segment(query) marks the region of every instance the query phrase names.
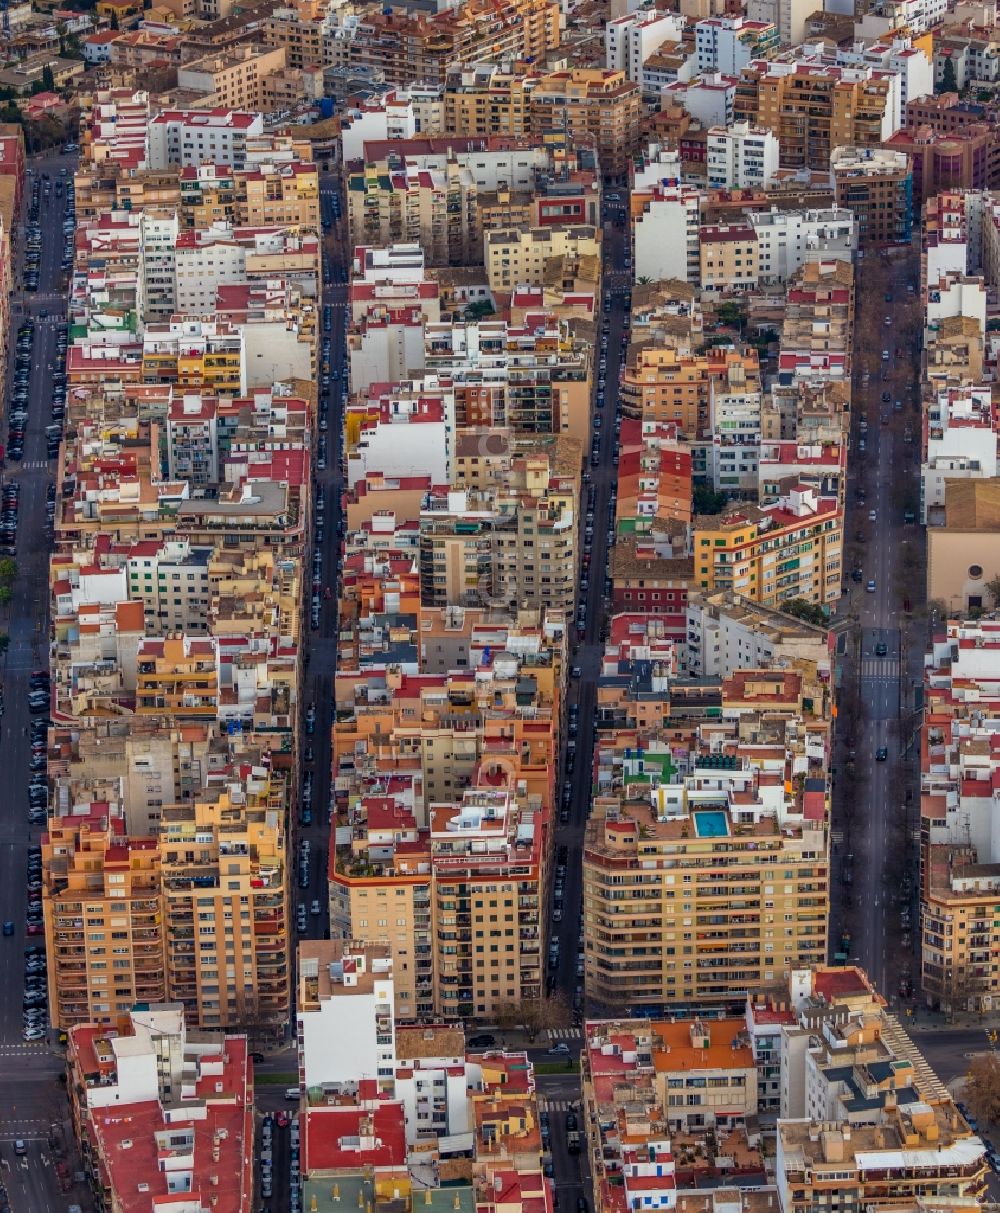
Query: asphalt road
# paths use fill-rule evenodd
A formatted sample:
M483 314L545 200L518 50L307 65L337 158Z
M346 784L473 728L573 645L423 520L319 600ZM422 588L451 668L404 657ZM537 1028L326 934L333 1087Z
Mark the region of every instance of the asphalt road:
M48 198L40 198L40 221L43 233L38 292L14 294L12 333L25 312L36 318L29 406L23 461L6 463L3 481L17 480L20 485L17 543L18 576L8 620L0 625L11 638L2 669L5 711L0 727L0 765L8 792L0 822L0 918L15 922L15 936L0 939L0 1065L3 1075L3 1099L0 1108L0 1156L12 1171L4 1170L13 1210L62 1210L69 1200L85 1201L82 1190L70 1195L59 1193L47 1143L52 1123L68 1129L68 1105L58 1077L64 1069L63 1054L54 1039L27 1044L21 1040L26 893L25 882L26 846L42 833L27 824L28 740L27 690L31 671L48 664L48 537L45 527L46 491L54 476L55 463L47 461L44 429L51 422L52 374L57 361L55 324L65 316L65 288L60 269L65 196L52 188ZM32 157L28 163L34 174L48 173L54 183L61 167L72 168L72 156ZM14 1160L11 1143L19 1137L27 1142L26 1168ZM15 264L23 259L23 225L15 229Z
M571 1073L564 1075L539 1074L536 1078L536 1089L540 1110L548 1111L550 1128L550 1153L554 1172L554 1198L557 1206L565 1213L573 1213L581 1196L593 1207L592 1180L580 1099L579 1075ZM581 1135L581 1150L577 1153L569 1153L564 1116L571 1107L575 1110ZM533 1061L539 1060L539 1056L532 1056Z
M307 915L307 928L298 938L327 938L329 898L327 872L330 831L329 821L332 755L331 732L334 720L334 685L342 534L338 533L342 517L342 393L346 385L344 314L347 296L346 277L346 227L333 221L332 196L339 187L337 174L325 173L321 177L321 201L324 217L332 222L323 237L324 275L323 303L332 307L331 331L320 336L331 339L330 367L339 377L330 381L326 468L321 470L314 460L314 500L319 489L324 493L323 540L316 543L316 526L304 576L312 577L312 551L318 548L323 555L321 582L332 591L329 599L321 598L320 627L311 631L308 608L303 623L307 632L306 703L316 705L315 733L307 736L303 725L300 754L311 746L313 759L302 767L313 772L312 823L306 828L296 819L296 850L302 839L309 839L312 856L308 889L299 888L297 866L292 896L293 904L320 902L320 915Z
M625 281L622 271L624 252L624 230L618 223L605 225L604 248L605 289L611 289L610 330L608 335L605 407L593 414L602 417L599 465L591 467L589 446L585 453L587 474L595 489L594 517L589 584L578 600L586 605L586 621L583 636L572 655L571 664L580 668L582 677L570 681L568 702L579 704L579 729L576 750L578 756L572 773L562 772L572 785L570 822L557 825L556 844L567 848L562 921L557 924L549 916L550 936L561 943L557 967L548 956L548 988L560 990L570 1008L575 1001L586 1010L580 962L582 955L582 843L593 790L593 760L596 683L603 646L600 637L606 608L604 576L609 556L608 531L615 521L610 508L610 491L618 476L613 461L616 445L614 422L622 351ZM586 510L581 508L580 543L583 549ZM584 484L583 500L588 487Z
M907 293L907 283L916 283L917 255L908 249L889 257L870 252L857 267L852 433L848 463L849 485L846 526L847 565L861 571L861 581L844 579L850 590L838 606L837 617L845 622L839 677L843 708L838 720L834 809L834 876L841 876L844 854L853 855L851 887L835 884L830 951L843 951L863 966L883 994L894 996L901 977L914 977L914 958L899 917L906 897L900 864L915 862L915 852L907 849L915 774L905 747L911 733L912 683L918 674L924 626L920 616L902 610L906 600L917 613L924 598L917 528L904 522L904 509L916 494L919 446L905 442L906 427L919 428L919 315L915 296ZM840 887L843 904L837 904L836 888Z
M977 1027L945 1029L941 1024L923 1020L918 1010L915 1021L907 1023L907 1030L941 1081L947 1084L965 1076L972 1056L990 1051L991 1047L984 1028Z

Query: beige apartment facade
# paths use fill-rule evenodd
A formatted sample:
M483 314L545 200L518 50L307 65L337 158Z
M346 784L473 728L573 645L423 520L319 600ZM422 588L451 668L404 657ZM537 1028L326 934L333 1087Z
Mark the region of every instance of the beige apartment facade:
M159 839L167 935L168 997L183 1004L187 1020L204 1028L243 1027L275 1035L284 1030L290 993L287 870L285 851L286 789L284 779L260 766L244 786L219 787L202 792L193 803L163 809Z
M178 68L178 87L202 93L209 104L223 108L257 111L264 109L264 81L269 75L283 71L286 66L286 52L283 46L260 50L246 46L232 48L225 56L208 55L192 60Z
M492 292L508 292L521 285L541 285L545 282L546 266L561 257L592 258L599 262L601 251L601 230L589 225L518 229L514 228L485 232L485 259L488 282Z
M629 803L625 814L617 803L597 798L585 834L583 865L584 932L588 997L606 1014L624 1006L723 1007L744 997L747 990L766 985L785 970L823 962L826 952L828 893L823 823L801 829L779 829L776 823L763 820L751 829L729 822L725 839L700 836L696 813L663 818L646 803Z
M161 897L160 858L154 838L124 838L108 819L109 805L103 817L53 819L42 845L43 907L51 1025L64 1031L76 1024L93 1022L119 1028L128 1022L129 1011L136 1002L160 1003L166 1000L166 959Z

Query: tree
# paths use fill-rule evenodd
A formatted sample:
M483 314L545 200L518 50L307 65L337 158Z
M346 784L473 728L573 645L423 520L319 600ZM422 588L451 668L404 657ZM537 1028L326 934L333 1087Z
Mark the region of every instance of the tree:
M992 1052L977 1055L970 1060L965 1087L965 1100L974 1118L983 1123L989 1123L1000 1119L1000 1055Z
M507 1029L522 1028L532 1040L540 1032L555 1028L566 1027L571 1023L571 1013L561 993L557 992L550 996L527 1000L523 1002L502 1004L497 1008L496 1019L499 1026Z
M729 326L742 328L746 319L744 303L736 301L727 301L719 304L716 308L716 317L720 323Z
M995 609L1000 609L1000 573L990 578L984 582L984 588L989 596Z
M51 66L47 64L42 69L41 79L42 85L44 91L54 91L55 86L54 75Z
M80 41L79 36L75 33L70 33L64 35L61 39L61 48L60 53L61 57L69 59L79 60L84 58L80 45Z
M828 622L827 616L822 606L809 602L802 598L794 598L784 602L780 608L782 612L806 622L820 626L826 626Z
M946 93L956 93L959 91L954 63L951 57L946 57L942 71L942 74L936 90L939 94Z
M0 585L12 585L17 575L17 561L13 558L8 556L0 558Z
M728 503L729 499L725 493L715 491L709 485L699 484L694 486L693 493L693 510L696 515L712 515L721 513Z

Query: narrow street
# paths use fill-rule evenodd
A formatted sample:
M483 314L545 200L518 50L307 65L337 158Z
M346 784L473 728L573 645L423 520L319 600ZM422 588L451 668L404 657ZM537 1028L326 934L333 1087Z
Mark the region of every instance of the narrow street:
M27 696L31 671L48 665L48 566L50 543L46 530L46 493L55 476L56 462L47 458L45 428L51 421L52 377L58 363L56 327L66 319L66 300L60 266L65 193L53 188L41 194L39 220L43 233L37 292L22 292L20 274L15 271L17 289L12 297L12 330L28 315L35 324L23 460L6 462L2 481L20 484L16 549L18 574L6 629L11 639L3 664L5 714L0 722L0 764L9 790L0 829L0 918L14 922L15 933L0 948L0 1060L4 1075L2 1106L0 1110L0 1155L13 1209L63 1209L69 1200L84 1200L84 1189L71 1196L60 1193L48 1143L52 1124L58 1125L69 1141L67 1099L58 1078L64 1071L63 1051L52 1032L46 1040L29 1043L22 1041L22 996L24 985L24 946L40 939L25 937L27 845L38 841L41 831L27 822L29 755ZM28 193L33 177L46 175L53 184L72 169L74 157L54 152L29 159ZM14 266L23 264L24 222L14 232ZM14 1160L11 1142L22 1138L29 1146L23 1160ZM9 367L3 407L10 399ZM13 362L13 340L9 341L9 362Z
M839 605L838 718L835 743L831 915L831 953L863 965L885 997L896 998L901 979L916 982L916 911L916 847L913 832L917 819L914 687L920 680L925 635L923 533L907 513L918 514L920 431L920 316L916 293L906 289L918 281L918 256L915 250L898 250L889 255L870 250L857 265L852 407L845 541L845 583L850 589Z
M562 777L571 783L570 820L557 828L556 845L567 847L563 919L556 925L550 915L550 939L559 939L559 963L548 959L549 987L561 991L568 1006L583 1005L582 954L582 853L583 839L593 788L593 761L596 684L603 648L602 629L607 606L605 575L609 565L615 519L610 500L611 488L617 481L615 415L619 399L619 373L624 364L622 345L626 290L620 274L625 256L625 229L617 222L605 223L604 247L604 292L610 292L605 408L593 414L602 417L598 464L591 467L588 449L584 451L588 482L581 487L584 500L591 484L594 490L593 543L588 590L577 599L587 607L583 636L571 656L571 665L581 670L581 677L570 679L568 702L579 706L578 760L571 774L564 769ZM584 511L581 507L580 544L584 541ZM587 1014L595 1014L595 1008L586 1006ZM597 324L605 317L602 310Z

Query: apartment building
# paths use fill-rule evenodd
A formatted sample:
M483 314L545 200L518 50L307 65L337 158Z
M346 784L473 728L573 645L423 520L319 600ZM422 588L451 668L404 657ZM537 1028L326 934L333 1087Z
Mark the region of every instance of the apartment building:
M476 186L467 173L456 164L449 164L446 170L417 170L394 174L388 181L381 174L366 167L363 176L352 176L348 184L349 214L352 244L383 245L409 241L417 237L431 265L461 265L478 263L482 258L482 235L476 199Z
M167 931L167 968L170 998L181 1005L189 1022L208 1028L249 1027L266 1034L280 1035L286 1021L290 989L288 904L285 841L288 790L285 778L264 766L247 764L241 771L204 787L191 803L163 807L158 841L163 889L163 914Z
M490 289L494 294L509 292L520 285L539 286L548 281L551 267L559 260L566 258L588 260L600 266L602 229L589 225L574 226L549 226L524 229L511 228L485 231L484 260Z
M205 391L214 395L246 395L247 387L243 331L222 322L175 319L161 324L150 324L145 329L141 345L141 371L143 382L151 384L175 384L179 387Z
M348 859L331 870L331 921L358 939L375 941L390 937L395 957L408 956L415 969L413 984L418 1015L424 1006L450 1019L494 1017L500 1007L541 998L543 934L538 917L546 867L543 819L520 802L511 788L477 781L452 802L432 806L427 825L397 857L398 881L391 862L381 863L367 876L380 852L366 845L357 862ZM502 750L481 760L484 772L492 766L500 775L506 762Z
M762 282L768 284L788 282L806 263L842 261L850 265L858 244L858 222L852 211L838 206L827 209L772 208L753 212L747 217L757 243L759 275Z
M294 229L277 227L261 228L235 228L224 222L217 222L206 230L181 232L177 237L173 252L175 277L173 299L177 311L189 317L212 317L219 308L221 287L263 285L280 278L283 282L297 285L313 300L319 295L319 246L317 238L310 233L303 236Z
M371 472L378 471L388 476L403 477L409 474L429 474L432 483L438 485L451 483L455 441L455 409L454 392L450 381L430 375L400 383L372 385L367 398L347 407L345 419L345 443L344 456L348 485L352 488Z
M218 224L254 229L284 227L316 232L319 228L319 187L317 166L293 144L285 145L276 137L248 141L247 166L238 170L223 164L200 163L156 173L143 172L117 179L115 200L121 209L130 209L147 217L161 210L177 211L183 229L201 231Z
M1000 868L991 811L994 763L983 706L991 700L996 673L1000 668L1000 635L994 620L950 621L942 635L932 643L924 681L927 706L921 736L920 862L921 909L921 986L928 1005L952 1011L979 1011L992 1005L997 995L997 976L990 961L996 942L996 908L1000 886ZM977 573L980 586L984 575L978 566L965 574ZM956 693L957 687L967 688L976 698Z
M828 630L797 619L783 612L764 607L726 589L713 593L693 592L686 598L687 640L682 660L687 671L693 678L712 677L728 678L740 669L771 668L781 664L793 665L798 662L810 662L819 670L830 670Z
M445 878L457 865L439 867L436 856L452 855L446 818L432 839L431 826L439 806L456 805L459 813L465 789L511 790L504 827L488 826L496 845L482 843L483 858L493 852L497 867L480 872L487 890L491 874L500 881L506 860L518 855L503 843L514 820L533 823L539 849L529 863L532 880L545 860L543 825L554 804L560 694L566 676L565 615L523 613L517 621L488 623L482 613L451 606L440 612L419 608L420 618L433 626L418 628L415 608L412 665L419 659L435 672L398 674L387 666L405 657L403 649L371 651L382 667L364 659L363 636L347 633L342 645L336 687L338 722L334 735L334 767L338 774L335 810L349 827L350 843L341 836L330 866L331 934L349 939L388 940L393 948L395 1010L399 1018L425 1017L454 1009L454 981L437 982L443 964L455 978L455 944L433 934L435 915L456 909L437 905L445 887L461 899L469 881L457 889ZM538 940L525 936L512 952L506 944L520 936L486 934L476 944L489 956L484 939L493 938L508 967L541 950ZM391 622L400 636L401 611L389 616L377 608L371 612L372 627ZM538 909L537 892L521 892L522 909ZM372 698L373 680L384 682L390 694L381 701ZM355 587L348 584L341 618L349 618ZM463 901L456 927L469 925L471 908ZM462 980L475 970L470 961L461 965ZM486 998L476 977L474 1002Z
M655 94L656 88L655 78L647 81L645 65L666 44L678 44L683 36L684 24L679 15L658 11L640 11L612 18L605 27L605 65L608 69L624 71L627 77L638 84L644 96Z
M736 76L755 60L766 60L777 50L779 40L777 27L770 22L750 20L742 16L721 16L707 18L696 23L695 32L697 67L700 73L719 72Z
M644 276L654 280L678 280L698 286L700 273L700 250L698 237L704 193L698 187L675 180L634 188L630 195L630 202L636 263L644 266ZM654 173L661 168L658 158L650 167Z
M985 583L996 560L997 535L1000 530L1000 497L998 480L960 477L951 482L946 478L943 518L939 512L928 529L927 593L944 604L947 611L959 614L990 607L992 600Z
M663 695L662 720L680 721L668 733L637 721L644 743L638 750L635 726L613 731L598 742L599 783L584 841L584 929L588 997L607 1012L623 1007L726 1008L745 998L746 991L790 968L817 963L825 955L828 899L825 851L824 754L828 744L828 707L803 713L803 673L742 670L725 680L712 698L710 688L677 682ZM779 702L782 706L757 767L739 753L752 722ZM739 703L749 712L740 725L719 723L727 740L712 748L703 708ZM816 730L785 754L789 731L811 717ZM802 777L791 782L788 763L799 769ZM725 867L717 858L725 847Z
M288 2L272 8L263 15L261 32L266 46L285 50L287 66L294 69L312 69L333 66L335 42L338 32L337 19L315 0L288 0Z
M618 177L626 173L631 159L639 144L640 89L623 71L583 67L548 73L536 81L530 93L529 101L533 131L539 137L559 133L575 142L589 142L596 148L601 170L605 176Z
M136 656L136 713L162 715L174 720L215 718L219 708L219 651L213 639L170 636L162 639L146 638L140 642Z
M887 1207L894 1201L943 1198L980 1198L985 1183L986 1164L981 1141L973 1137L953 1105L941 1106L921 1102L898 1106L886 1123L872 1127L804 1119L778 1122L776 1180L783 1209L796 1213L824 1208L833 1189L852 1202ZM894 1186L887 1192L886 1175L892 1175Z
M300 940L298 951L298 981L296 999L296 1014L300 1088L304 1089L351 1082L359 1073L359 1058L371 1058L375 1066L372 1076L380 1089L391 1091L396 1064L393 964L389 943L357 943L346 939Z
M842 67L804 61L788 63L754 62L741 72L734 101L735 119L771 130L778 137L782 167L828 170L833 149L842 146L876 147L891 137L894 129L893 80L871 69Z
M455 1140L468 1142L477 1185L486 1193L503 1191L513 1213L552 1213L551 1190L540 1169L541 1132L533 1069L526 1053L493 1050L467 1053L462 1025L427 1020L417 1026L394 1026L391 1062L379 1067L387 1046L360 1037L346 1066L350 1077L341 1082L326 1082L309 1088L299 1107L304 1203L318 1209L345 1201L367 1203L380 1213L386 1213L394 1205L415 1209L418 1204L433 1213L476 1213L476 1188L469 1175L448 1175L449 1162L443 1156L441 1183L426 1162L428 1154L447 1153ZM355 942L343 945L343 959L335 950L328 1001L340 1004L348 1015L368 1005L372 975L367 965L368 948ZM300 1068L316 1069L311 1054L325 1043L313 1040L300 1046ZM376 1068L387 1070L387 1077L372 1078Z
M843 441L806 442L804 436L801 442L761 441L758 465L757 499L761 505L773 504L779 500L784 487L793 483L811 488L819 498L830 498L842 502L846 499L847 447Z
M728 127L712 127L707 134L707 186L714 189L749 189L766 187L779 169L779 140L772 131L740 122Z
M162 636L203 632L208 630L208 608L210 595L209 568L211 549L194 548L185 540L140 542L132 545L125 564L129 598L143 602L144 627L148 636Z
M424 251L416 243L378 248L361 248L356 255L349 291L351 325L347 339L352 393L366 393L373 383L397 383L424 369L424 335L426 325L440 323L440 285L426 272Z
M618 491L616 526L631 519L636 527L651 521L655 530L657 524L672 520L688 525L691 518L692 486L692 459L690 451L680 437L676 426L660 426L653 423L642 424L630 419L622 422L619 448Z
M834 177L836 206L853 212L857 226L859 248L890 244L908 244L911 238L913 217L913 178L907 154L889 148L868 148L836 147L831 154L831 168Z
M756 1085L746 1068L749 1035L740 1020L621 1020L588 1022L581 1062L584 1118L590 1153L594 1160L594 1202L600 1213L610 1213L619 1203L622 1190L628 1207L683 1210L687 1213L711 1213L723 1204L739 1210L738 1188L709 1188L722 1169L729 1183L754 1184L753 1198L774 1209L777 1194L767 1186L762 1152L751 1141L741 1107L755 1101L751 1117L756 1113ZM743 1210L751 1198L745 1188Z
M994 127L989 122L969 125L953 131L939 132L928 126L899 130L883 141L884 148L908 156L912 177L913 214L919 214L926 202L942 191L995 189L1000 183L1000 149Z
M431 496L420 517L420 572L421 602L430 607L522 604L569 613L575 602L578 521L577 489L572 477L554 473L545 453L526 453L517 459L501 488L483 492L452 492L440 497Z
M963 382L979 383L983 378L985 359L985 336L977 317L964 315L948 316L926 327L925 378L932 383Z
M263 133L263 115L219 107L200 110L164 110L149 120L146 166L157 171L172 165L184 167L209 162L241 168L245 166L247 140Z
M286 70L286 53L284 48L260 49L247 46L232 49L226 56L209 55L187 61L178 68L177 85L179 89L186 89L202 94L205 104L227 110L263 111L267 108L264 103L265 82L268 77Z
M742 506L716 517L696 517L693 524L693 543L696 587L704 591L731 590L772 608L793 597L822 605L838 600L841 593L843 539L843 506L837 498L819 498L814 489L799 485L780 498L776 505L764 507Z
M309 162L292 161L283 163L265 164L236 173L234 177L236 192L235 222L241 227L258 228L284 226L318 232L320 228L319 197L319 178L317 166Z
M90 813L52 821L42 845L43 896L49 988L52 993L49 1013L52 1026L65 1031L77 1024L94 1023L121 1030L129 1023L129 1012L137 1002L161 1003L166 998L165 925L162 918L160 858L154 838L125 835L123 816L115 816L113 803L99 801L90 805Z
M818 1177L865 1187L869 1196L879 1196L885 1167L905 1142L921 1182L940 1192L942 1183L959 1175L958 1194L928 1199L946 1199L964 1213L973 1213L984 1143L972 1135L945 1086L933 1073L896 1018L889 1013L862 970L822 964L791 970L773 985L751 991L739 1015L726 1020L671 1017L668 1022L640 1017L589 1022L581 1057L584 1121L594 1162L595 1206L607 1213L621 1205L618 1194L623 1187L630 1203L648 1202L651 1207L686 1209L688 1213L719 1213L720 1209L820 1207L829 1198ZM776 1178L767 1166L756 1129L757 1114L777 1114L779 1137L795 1156L781 1160ZM922 1144L937 1141L971 1166L943 1177L934 1165L933 1149ZM814 1173L795 1172L797 1143L808 1139L811 1159L821 1159ZM872 1134L861 1157L851 1154L856 1134ZM848 1168L833 1180L835 1161ZM716 1187L722 1172L725 1183L741 1187Z
M102 1208L130 1208L140 1201L153 1208L174 1205L187 1194L211 1204L222 1213L241 1213L252 1201L253 1186L254 1101L252 1071L246 1036L202 1033L188 1036L183 1015L177 1004L139 1001L125 1016L120 1033L94 1023L82 1023L70 1029L67 1055L69 1096L74 1130L87 1179Z
M808 0L750 0L746 13L751 19L770 22L777 25L781 46L797 45L806 40L808 18L814 10L810 9Z
M950 481L971 478L989 480L998 476L996 423L993 413L988 385L965 385L939 389L936 399L927 403L923 455L921 465L920 520L925 526L943 522L946 487Z
M588 343L572 335L570 321L558 319L537 295L520 322L488 319L477 322L428 324L425 328L424 363L428 371L449 379L454 388L456 424L466 428L510 427L515 434L553 435L582 442L589 432L590 416L591 353Z
M950 133L987 120L988 112L984 105L962 100L958 93L950 92L915 97L906 102L904 127L911 129L927 126L939 133Z
M836 257L829 259L807 260L792 277L786 290L784 311L780 318L781 328L779 362L779 371L818 380L848 380L851 372L854 308L854 282L853 267L849 260Z
M444 86L449 71L457 64L515 61L544 62L547 53L560 46L559 5L551 0L477 0L458 9L445 9L434 13L370 10L361 16L346 49L347 66L363 73L380 72L386 83L407 88L413 81Z
M491 63L461 64L453 66L448 72L443 91L443 133L469 136L506 135L521 138L535 134L529 96L537 80L537 74L505 71Z
M623 415L650 424L676 426L680 435L691 440L708 437L712 431L711 409L713 392L752 394L760 392L760 372L757 352L751 348L741 351L728 347L713 347L700 354L683 354L669 347L633 346L628 353L621 393Z
M753 290L757 285L759 273L758 242L754 229L746 224L727 224L723 225L704 225L699 229L700 279L702 290L708 294L733 293Z

